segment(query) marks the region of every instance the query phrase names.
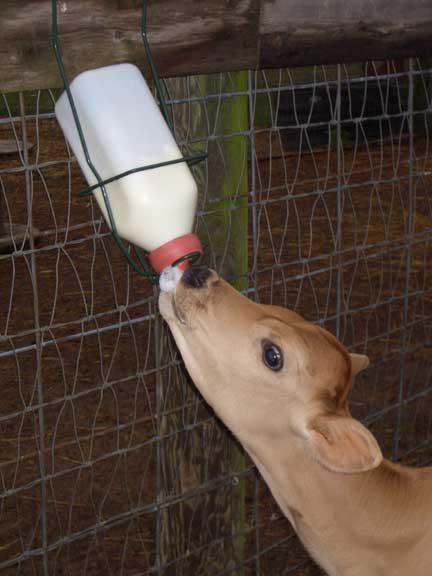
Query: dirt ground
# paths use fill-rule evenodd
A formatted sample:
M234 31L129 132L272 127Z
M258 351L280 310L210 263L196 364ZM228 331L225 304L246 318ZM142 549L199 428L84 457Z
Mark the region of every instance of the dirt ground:
M211 464L201 462L191 470L176 469L177 477L169 487L161 476L161 449L170 447L171 435L193 437L206 455L237 462L238 471L227 467L227 475L249 469L250 463L232 459L228 437L188 384L183 404L174 409L164 403L179 376L163 362L175 360L175 350L163 351L155 331L160 329L151 282L133 273L118 252L93 200L76 196L86 186L76 166L71 163L62 137L53 119L28 120L28 139L36 144L29 152L30 171L22 173L19 155L0 156L0 194L5 222L30 224L35 231L34 246L26 239L12 248L3 247L0 257L0 370L2 386L0 409L0 480L1 484L0 567L5 574L42 574L45 560L51 575L123 575L256 574L258 558L261 575L315 576L321 573L309 560L254 469L244 473L244 521L235 539L231 520L209 512L220 497L225 503L239 494L234 482L212 492ZM299 151L285 134L265 128L253 134L256 149L254 197L249 198L249 287L255 286L258 300L288 306L340 335L346 345L369 354L374 366L357 381L353 394L353 412L367 421L389 457L395 454L406 462L420 464L431 461L430 437L432 296L431 187L432 162L428 130L415 135L414 158L410 158L409 137L404 131L384 141L350 137L338 151L330 136ZM155 567L157 540L168 536L159 522L168 515L190 518L189 530L195 529L181 545L183 557L165 554L165 566ZM24 556L18 565L12 559L47 546L47 555ZM0 125L0 139L15 138L9 124ZM198 557L206 559L206 567L197 572ZM15 122L16 135L22 139L22 126ZM161 421L170 434L161 437ZM395 453L396 426L401 428ZM341 227L340 241L336 240L338 221ZM246 559L244 571L235 567Z

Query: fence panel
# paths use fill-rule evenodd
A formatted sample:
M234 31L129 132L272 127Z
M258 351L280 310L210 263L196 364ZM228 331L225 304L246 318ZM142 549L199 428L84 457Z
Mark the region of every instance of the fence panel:
M132 272L119 254L92 198L77 198L85 183L52 115L56 92L39 91L3 95L0 104L0 373L2 396L0 407L0 568L5 574L131 575L318 574L247 458L197 394L157 310L155 288ZM352 411L372 428L388 457L419 465L431 462L432 342L432 207L430 189L432 182L431 124L432 112L432 69L428 60L413 60L198 76L168 80L169 103L179 141L183 147L209 151L208 163L193 168L201 191L196 228L206 247L205 260L256 301L288 306L335 333L349 348L370 355L373 365L357 380L352 397Z

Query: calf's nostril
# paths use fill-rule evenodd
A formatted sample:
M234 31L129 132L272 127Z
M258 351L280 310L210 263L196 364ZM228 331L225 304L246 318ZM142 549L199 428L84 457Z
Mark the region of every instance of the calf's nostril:
M204 288L208 279L211 275L211 270L206 266L189 266L185 271L182 277L182 281L187 287L194 288Z

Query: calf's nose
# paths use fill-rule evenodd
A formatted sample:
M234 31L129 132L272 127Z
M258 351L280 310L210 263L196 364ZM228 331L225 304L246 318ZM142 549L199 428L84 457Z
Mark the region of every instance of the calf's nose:
M211 270L206 266L201 265L199 266L191 266L186 269L182 277L182 282L189 288L204 288L206 285L208 280L211 275Z

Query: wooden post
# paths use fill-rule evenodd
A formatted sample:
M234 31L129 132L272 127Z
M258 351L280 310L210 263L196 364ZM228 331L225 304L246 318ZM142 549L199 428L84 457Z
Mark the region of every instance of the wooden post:
M179 502L161 510L159 521L160 538L159 561L161 566L172 566L163 570L163 575L188 574L210 575L231 569L238 575L244 574L240 565L244 557L245 499L244 481L236 476L244 470L244 457L236 442L227 433L198 395L195 388L181 367L174 366L159 375L160 404L164 413L160 423L160 435L168 438L162 443L160 453L160 501L164 501L171 495L179 495ZM236 96L219 102L217 98L178 106L174 117L180 142L189 132L194 138L202 138L202 148L208 141L209 163L197 166L194 171L201 190L201 208L212 213L200 216L197 231L205 245L206 253L204 261L217 269L240 289L247 286L248 257L247 248L248 135L229 136L234 133L246 132L248 127L248 96ZM223 92L247 91L247 73L241 72L235 74L199 78L188 85L189 96L203 96ZM169 335L165 329L160 348L164 364L170 359L174 349ZM169 83L171 96L178 98L185 94L187 80L177 79ZM206 481L215 485L201 495L195 495ZM226 138L207 139L211 134L223 134Z
M243 93L246 95L227 98L220 103L220 130L226 138L216 143L215 148L210 154L209 167L210 184L209 191L210 208L213 212L208 219L207 228L210 232L209 241L209 252L214 254L212 265L239 290L245 290L248 286L248 177L249 137L246 133L249 126L248 103L248 73L240 71L225 75L223 85L219 89L223 92ZM230 562L237 566L244 559L245 529L245 480L239 480L238 484L228 493L221 511L227 524L227 530L236 535L232 542L233 547ZM230 438L224 436L221 440L228 443L230 453L228 464L232 473L242 472L245 467L245 456L238 444ZM219 88L210 77L207 81L209 85L207 92L212 93ZM244 573L244 567L238 567L234 574L240 576ZM218 181L217 174L223 175L223 181L216 186L211 183ZM228 569L226 564L219 569Z

